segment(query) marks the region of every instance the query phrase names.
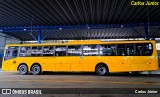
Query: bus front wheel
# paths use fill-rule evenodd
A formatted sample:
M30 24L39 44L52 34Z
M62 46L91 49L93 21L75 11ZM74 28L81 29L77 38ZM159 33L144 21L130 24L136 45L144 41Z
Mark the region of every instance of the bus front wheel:
M38 64L34 64L31 68L31 72L33 75L37 75L41 73L41 66Z
M100 64L96 66L96 74L102 76L107 74L108 72L107 66L103 64Z
M18 70L19 74L24 75L28 73L28 68L26 64L21 64L18 68Z

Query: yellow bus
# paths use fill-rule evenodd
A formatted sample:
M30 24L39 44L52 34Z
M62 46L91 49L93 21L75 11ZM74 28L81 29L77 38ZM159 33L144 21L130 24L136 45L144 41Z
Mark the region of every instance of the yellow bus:
M4 54L2 69L4 71L18 71L20 75L21 74L24 75L30 72L35 75L42 73L44 71L66 72L96 72L96 74L100 75L104 75L110 72L130 72L149 71L158 70L158 63L156 47L156 42L152 40L126 41L112 41L106 42L108 41L92 40L81 40L77 41L74 41L58 43L38 44L18 44L6 45L5 49Z

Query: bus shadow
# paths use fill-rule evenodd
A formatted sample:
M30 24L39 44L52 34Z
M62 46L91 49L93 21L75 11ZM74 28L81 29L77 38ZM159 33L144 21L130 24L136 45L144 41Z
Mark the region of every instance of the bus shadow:
M93 76L100 76L95 74L97 73L92 72L44 72L40 75L80 75ZM126 77L124 76L129 77L135 77L133 76L137 77L141 77L145 76L150 77L160 77L160 74L137 74L123 73L108 73L110 74L106 74L106 75L102 77L108 77L109 76L111 77L114 76L112 77L116 76L114 77L119 76Z
M137 74L123 73L111 73L105 76L110 76L115 77L113 76L118 77L116 76L123 77L160 77L160 74Z
M137 74L123 73L111 73L107 74L101 77L118 77L116 76L123 77L160 77L160 74ZM97 73L91 72L44 72L38 75L74 75L89 76L100 76L95 74ZM21 75L18 73L13 73L13 75ZM26 74L29 75L33 75L30 73Z
M91 72L44 72L40 75L97 75L95 73Z

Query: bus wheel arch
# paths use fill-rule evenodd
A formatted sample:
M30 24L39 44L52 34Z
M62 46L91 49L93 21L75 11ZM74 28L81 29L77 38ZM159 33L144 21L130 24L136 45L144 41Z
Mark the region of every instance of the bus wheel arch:
M37 75L41 73L42 72L42 68L40 64L38 63L33 63L30 68L30 70L33 75Z
M98 63L95 68L95 73L98 75L102 76L107 74L108 72L109 74L109 69L107 64L103 63Z
M20 73L18 74L25 75L28 73L28 65L25 63L20 63L17 68L17 71Z

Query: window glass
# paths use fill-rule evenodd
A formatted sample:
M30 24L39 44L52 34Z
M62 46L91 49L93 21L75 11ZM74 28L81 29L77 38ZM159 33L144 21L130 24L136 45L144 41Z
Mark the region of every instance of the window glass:
M98 51L98 45L84 45L83 48L83 55L88 56L94 56L99 54Z
M100 55L105 56L112 56L116 55L116 52L115 45L100 45Z
M149 56L152 55L152 51L153 53L152 49L153 51L152 44L144 44L144 51L146 52L143 54L147 56L148 54Z
M125 56L126 55L125 46L124 44L118 44L117 47L117 55L120 56Z
M70 56L78 56L82 55L82 50L81 46L68 46L68 51L67 55Z
M66 49L67 51L66 46L56 46L55 52L55 56L66 56Z
M134 44L126 44L126 55L129 56L134 56L135 55Z
M139 56L148 56L152 55L153 50L152 45L153 44L146 43L144 44L136 44L136 55Z
M31 47L20 47L20 51L19 56L24 57L26 56L30 56L30 53Z
M43 56L53 56L54 54L54 46L44 46L43 49Z
M42 54L42 47L40 46L33 46L31 52L31 56L41 56Z
M141 56L145 55L144 54L143 48L143 44L136 44L136 55Z
M18 51L19 47L7 47L6 49L5 58L4 59L6 60L17 57L18 55Z

